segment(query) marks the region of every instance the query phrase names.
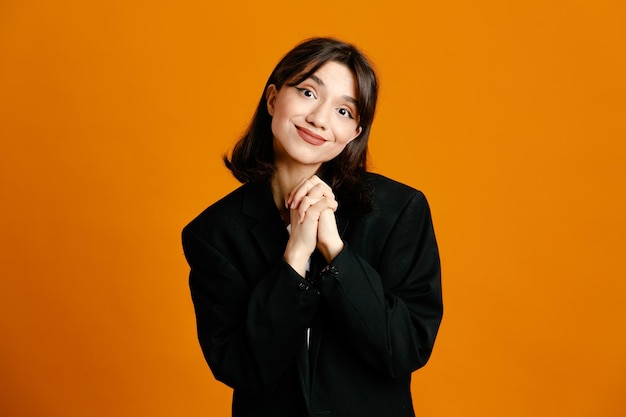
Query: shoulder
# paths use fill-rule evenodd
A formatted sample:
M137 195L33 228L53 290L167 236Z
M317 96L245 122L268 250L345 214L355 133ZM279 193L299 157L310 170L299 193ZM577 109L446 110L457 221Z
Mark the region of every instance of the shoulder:
M224 226L240 223L243 216L243 208L245 204L247 194L254 188L254 184L244 184L212 204L205 209L187 224L183 230L183 234L192 233L203 235L212 230L224 228Z
M374 211L386 208L396 210L404 208L407 204L427 205L426 198L421 191L410 186L384 176L379 174L368 172L365 177L365 183L367 188L371 194Z

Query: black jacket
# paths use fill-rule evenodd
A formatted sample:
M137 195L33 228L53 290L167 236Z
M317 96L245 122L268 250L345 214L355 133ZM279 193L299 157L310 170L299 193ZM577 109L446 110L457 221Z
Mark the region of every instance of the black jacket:
M274 417L324 416L329 417L401 417L414 415L410 390L411 372L423 366L429 358L442 316L442 304L439 257L428 204L421 192L376 174L367 174L366 183L373 193L373 211L365 216L352 217L338 209L337 223L346 247L328 266L317 251L312 256L310 278L307 282L287 264L282 257L289 236L273 200L269 183L244 185L211 206L183 229L183 248L190 267L190 287L196 315L199 340L206 359L215 377L234 389L233 417L263 416ZM311 327L310 339L305 335Z

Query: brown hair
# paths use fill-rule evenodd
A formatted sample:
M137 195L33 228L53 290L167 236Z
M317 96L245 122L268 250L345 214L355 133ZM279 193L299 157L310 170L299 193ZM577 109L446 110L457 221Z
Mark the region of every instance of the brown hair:
M256 110L248 129L235 145L230 160L227 156L223 158L227 168L231 170L236 179L243 183L252 182L269 181L274 171L273 136L271 129L271 117L268 112L265 93L269 85L274 84L278 90L284 85L295 85L308 78L327 62L332 61L346 65L353 73L356 80L359 122L362 131L357 138L349 143L339 155L321 166L318 175L331 186L341 206L358 212L370 210L370 200L363 183L367 157L367 147L371 126L374 116L378 93L378 82L374 69L364 54L353 45L331 38L312 38L301 43L288 52L276 66L268 79Z

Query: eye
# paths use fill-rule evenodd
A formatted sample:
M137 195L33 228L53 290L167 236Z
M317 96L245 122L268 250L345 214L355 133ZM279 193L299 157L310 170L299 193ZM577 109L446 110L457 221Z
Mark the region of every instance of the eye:
M299 91L300 94L307 98L315 98L315 94L310 90L306 88L299 87L295 87L297 91Z
M349 109L345 108L339 108L337 111L341 116L346 117L352 119L354 119L354 117L352 113Z

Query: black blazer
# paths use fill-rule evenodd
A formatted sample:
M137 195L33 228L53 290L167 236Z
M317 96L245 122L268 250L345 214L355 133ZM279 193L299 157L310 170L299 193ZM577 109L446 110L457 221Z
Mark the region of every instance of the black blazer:
M288 265L282 257L289 236L273 200L269 183L244 185L211 206L185 227L182 234L184 252L190 266L190 287L196 315L200 345L215 378L233 388L233 417L259 416L392 417L414 416L410 387L411 373L425 364L429 358L442 316L442 304L439 257L428 204L421 192L376 174L367 174L366 183L373 193L373 211L365 216L352 217L338 209L337 223L346 247L328 266L317 251L312 255L309 281L305 280Z

